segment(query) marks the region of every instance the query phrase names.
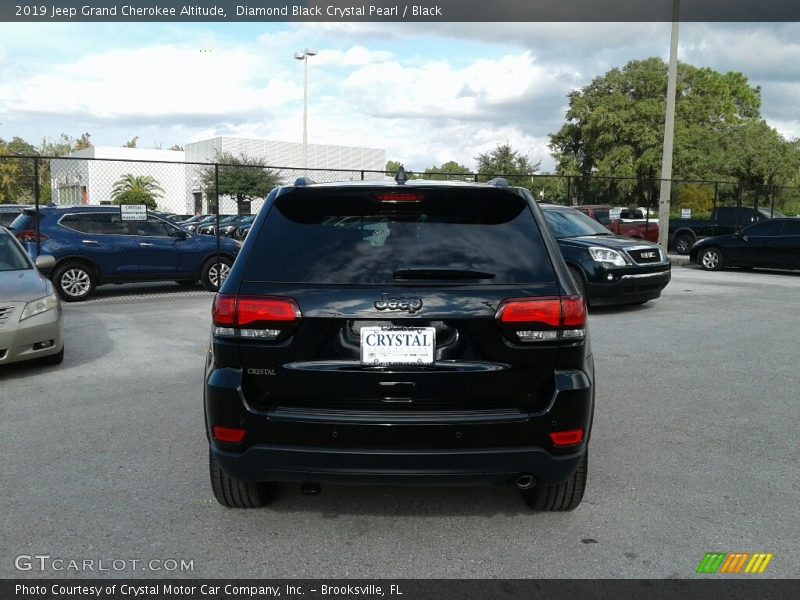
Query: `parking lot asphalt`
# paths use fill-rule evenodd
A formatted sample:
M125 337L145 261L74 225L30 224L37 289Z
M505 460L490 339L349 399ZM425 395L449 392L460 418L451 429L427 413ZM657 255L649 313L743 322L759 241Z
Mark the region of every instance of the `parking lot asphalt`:
M727 271L709 274L691 266L674 266L672 281L660 299L637 308L605 308L590 311L590 332L597 368L597 399L587 491L583 504L572 513L531 514L514 488L325 487L318 497L303 496L297 485L284 485L270 509L228 510L216 504L209 485L202 405L202 367L208 340L211 295L157 286L139 290L140 297L113 286L100 299L65 307L66 360L59 368L17 364L0 370L0 577L85 576L183 577L503 577L692 577L705 552L774 552L774 557L763 577L800 577L797 508L800 504L800 451L797 441L799 373L796 331L800 330L800 274ZM122 571L17 571L14 557L37 554L76 560L192 560L194 570L178 572L127 567Z

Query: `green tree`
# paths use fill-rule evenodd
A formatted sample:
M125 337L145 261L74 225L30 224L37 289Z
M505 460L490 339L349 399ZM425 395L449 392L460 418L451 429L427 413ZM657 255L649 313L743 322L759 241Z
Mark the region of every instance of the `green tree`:
M693 218L698 218L710 214L714 204L714 186L707 184L688 183L683 185L678 185L676 201L673 202L671 207L673 216L676 217L680 215L681 209L686 208L691 209Z
M43 138L36 152L44 157L59 156L64 156L69 154L72 150L74 141L70 136L65 133L61 133L57 139L51 140L47 138ZM51 161L45 158L40 163L40 204L48 204L52 198L52 194Z
M423 177L426 179L439 180L455 180L467 177L471 180L470 169L454 161L450 161L443 163L440 167L433 166L425 169Z
M663 137L667 73L667 65L659 57L628 62L622 69L615 68L568 95L569 104L565 124L550 137L550 145L559 173L572 175L630 177L634 180L659 177ZM720 142L736 127L759 120L760 88L751 86L741 73L723 73L682 63L678 70L673 176L677 178L713 178L723 176L728 157Z
M478 163L478 174L484 176L480 179L485 181L491 178L501 176L506 178L513 185L530 186L533 176L540 168L540 162L532 163L528 156L512 148L510 144L506 143L497 145L492 151L478 155L476 159Z
M564 204L570 204L569 191L566 178L553 175L535 175L530 182L525 185L533 194L537 201L541 201L549 203Z
M18 183L18 179L21 168L18 160L12 158L5 145L4 140L0 139L0 203L14 203L13 190Z
M134 136L134 137L127 141L123 146L123 147L128 148L136 148L138 142L139 136Z
M280 184L280 175L275 171L263 167L260 160L242 155L234 155L230 153L222 153L217 156L219 167L219 196L229 196L236 200L238 214L249 214L251 200L259 198L265 198L273 188ZM212 166L203 171L203 186L209 196L213 198L217 198L216 179L216 173Z
M733 178L739 183L747 185L777 185L791 182L796 170L796 152L793 143L787 141L763 120L745 122L730 129L720 140L720 147L726 158L725 163L720 168L724 175Z
M148 208L153 210L157 209L157 199L163 196L164 192L159 183L156 179L149 175L141 176L135 176L130 173L121 177L114 185L112 189L112 198L114 203L118 205L123 204L145 204Z
M93 145L91 141L91 134L87 132L82 134L79 138L73 141L73 150L77 151L91 147Z
M7 142L0 137L0 155L6 156L0 160L0 202L26 204L34 202L34 188L35 172L34 159L28 157L38 155L36 148L21 138L15 136L11 141Z
M385 167L385 172L390 175L393 175L397 173L402 165L399 161L388 160Z
M184 147L180 145L176 144L169 148L169 150L176 151L183 151L184 149Z
M73 147L73 140L66 133L62 133L57 140L52 141L44 137L38 149L38 153L44 156L63 156L69 154Z
M157 210L157 202L155 198L145 191L139 188L135 188L124 191L115 196L113 202L117 205L127 204L146 205L149 210Z

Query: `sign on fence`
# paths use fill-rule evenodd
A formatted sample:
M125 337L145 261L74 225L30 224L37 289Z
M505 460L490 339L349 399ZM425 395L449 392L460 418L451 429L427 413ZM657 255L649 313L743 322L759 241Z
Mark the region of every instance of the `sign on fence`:
M681 211L681 218L684 219L690 219L692 214L692 210L689 208L682 208Z
M147 210L147 206L143 204L139 205L130 205L122 204L120 207L120 213L122 221L146 221L148 216Z

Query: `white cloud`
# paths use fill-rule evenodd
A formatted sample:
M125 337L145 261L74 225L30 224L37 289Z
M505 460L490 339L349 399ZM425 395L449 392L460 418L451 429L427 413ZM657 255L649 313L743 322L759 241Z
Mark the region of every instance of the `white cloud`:
M315 67L321 67L325 66L336 67L355 67L368 65L374 63L378 63L390 60L393 56L392 52L382 51L371 51L362 46L354 46L345 51L328 49L321 50L318 55L310 59Z
M788 24L776 26L754 25L744 28L740 26L702 26L698 24L688 24L683 29L681 46L682 60L701 66L706 66L720 70L741 71L753 79L763 81L797 81L800 76L800 24Z
M788 120L771 119L769 122L785 139L790 140L800 139L800 119L797 118Z
M193 48L153 45L130 50L126 49L88 55L72 63L54 65L37 71L24 80L0 82L0 98L10 111L57 115L81 114L104 120L137 117L148 119L159 118L179 119L183 117L200 115L234 117L264 111L302 97L302 86L293 81L282 78L271 78L266 85L254 85L254 79L267 70L259 56L241 49L218 47L206 52Z
M348 95L354 98L361 109L373 115L410 118L491 119L495 116L489 113L496 108L547 95L562 87L559 80L564 74L537 65L527 51L517 55L509 55L497 60L479 59L462 68L455 68L446 60L435 60L419 66L408 66L395 61L367 65L352 72L344 81L342 87Z
M387 158L400 160L415 170L454 159L472 168L475 156L505 142L552 168L546 137L560 126L568 92L615 66L646 56L666 56L669 43L669 23L448 23L308 23L264 27L267 32L237 36L234 24L225 30L171 24L171 29L140 36L143 42L125 49L112 42L93 40L94 24L54 28L34 53L24 50L19 32L0 25L6 58L0 45L0 106L4 137L18 135L35 140L67 130L74 134L90 130L96 143L120 143L135 135L168 145L223 135L300 141L302 134L303 67L292 58L294 52L310 45L320 52L309 61L309 136L310 142L387 148ZM740 70L763 87L764 115L785 135L799 135L796 107L800 80L800 26L687 24L681 31L681 60L722 70ZM113 35L122 35L128 25L116 24ZM77 38L86 39L82 49L68 42ZM53 52L60 45L70 52Z

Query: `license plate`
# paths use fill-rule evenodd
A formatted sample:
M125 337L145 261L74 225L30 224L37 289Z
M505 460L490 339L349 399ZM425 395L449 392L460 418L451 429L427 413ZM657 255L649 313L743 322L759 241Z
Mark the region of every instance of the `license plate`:
M430 365L434 363L435 334L435 328L362 327L360 342L362 364L378 366L389 365Z

